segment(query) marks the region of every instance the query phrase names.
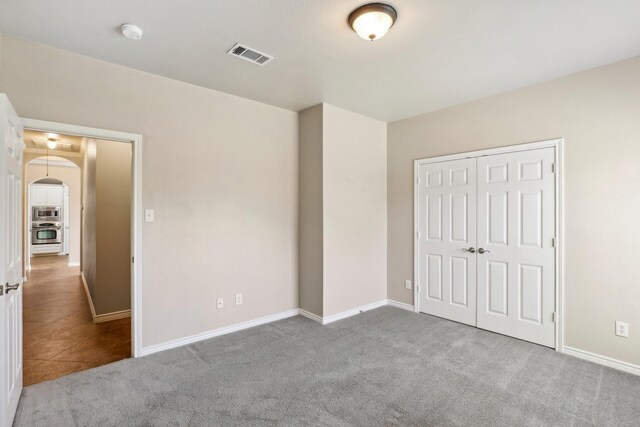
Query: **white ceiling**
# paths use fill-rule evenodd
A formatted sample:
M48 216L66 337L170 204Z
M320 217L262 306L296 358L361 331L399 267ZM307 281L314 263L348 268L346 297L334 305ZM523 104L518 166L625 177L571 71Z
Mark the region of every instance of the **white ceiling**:
M384 39L371 43L359 38L346 24L348 14L363 0L54 0L1 0L0 5L0 29L6 34L40 42L82 54L297 111L324 102L386 121L392 121L640 55L640 0L392 0L399 13L398 21ZM237 41L276 57L270 65L260 67L225 54ZM130 41L120 35L117 29L124 22L137 24L146 32L141 42Z

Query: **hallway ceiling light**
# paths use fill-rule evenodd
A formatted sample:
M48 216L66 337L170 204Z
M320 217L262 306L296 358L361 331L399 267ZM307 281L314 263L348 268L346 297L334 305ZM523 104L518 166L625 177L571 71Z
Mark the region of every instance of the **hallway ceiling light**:
M57 142L55 139L51 138L49 138L47 142L47 147L52 150L56 148L57 146Z
M356 33L363 39L373 41L383 37L393 25L397 18L397 11L390 5L382 3L371 3L362 6L354 10L350 15L348 19L349 24Z

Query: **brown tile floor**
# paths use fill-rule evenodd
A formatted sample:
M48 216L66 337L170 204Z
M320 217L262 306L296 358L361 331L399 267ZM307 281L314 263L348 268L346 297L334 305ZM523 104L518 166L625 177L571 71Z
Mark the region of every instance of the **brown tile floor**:
M24 385L29 385L57 378L68 374L130 357L131 342L130 337L130 319L123 319L97 324L93 323L89 306L80 276L78 267L68 267L68 256L48 256L31 258L32 270L28 273L23 292L24 350Z

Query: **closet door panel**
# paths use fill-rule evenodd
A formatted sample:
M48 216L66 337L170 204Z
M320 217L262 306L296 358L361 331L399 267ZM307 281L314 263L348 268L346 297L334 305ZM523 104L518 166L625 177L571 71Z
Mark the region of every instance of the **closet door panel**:
M419 286L420 311L471 325L476 325L476 260L475 256L476 236L476 159L465 159L448 162L427 164L419 166L418 199L418 275L417 282Z
M554 148L543 149L488 156L478 158L477 229L478 234L477 273L477 327L489 330L551 347L555 346L555 326L553 316L555 308L555 249L552 244L555 233L555 178L553 170Z

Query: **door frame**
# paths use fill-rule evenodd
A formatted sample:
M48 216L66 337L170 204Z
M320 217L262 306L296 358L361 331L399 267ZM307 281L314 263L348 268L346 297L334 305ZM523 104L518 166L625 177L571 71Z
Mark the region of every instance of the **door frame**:
M131 253L132 257L131 282L131 353L134 358L142 356L142 294L141 290L142 280L142 153L143 136L139 134L108 130L83 126L26 118L21 118L25 130L29 130L49 132L122 142L132 143L132 198L131 225Z
M420 313L420 307L418 273L418 194L419 188L417 184L420 165L501 154L535 150L549 147L554 148L555 160L555 198L556 208L555 217L556 221L555 244L555 297L555 351L563 352L564 346L564 327L565 323L564 314L564 200L564 138L559 138L487 149L419 159L414 160L414 168L413 183L414 189L413 212L414 216L413 233L413 277L414 289L413 296L415 313Z

